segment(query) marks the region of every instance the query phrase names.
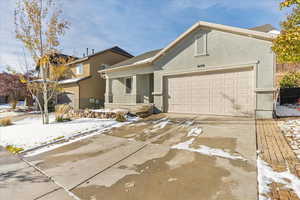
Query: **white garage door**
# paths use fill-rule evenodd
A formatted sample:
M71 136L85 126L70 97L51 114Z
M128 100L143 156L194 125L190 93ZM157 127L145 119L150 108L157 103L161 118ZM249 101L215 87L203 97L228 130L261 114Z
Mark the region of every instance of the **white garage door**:
M242 116L253 115L254 111L254 92L253 70L244 70L242 71L236 71L217 73L187 76L173 77L168 77L166 80L167 90L167 94L165 97L165 102L167 105L167 112L182 113L208 114L221 115Z

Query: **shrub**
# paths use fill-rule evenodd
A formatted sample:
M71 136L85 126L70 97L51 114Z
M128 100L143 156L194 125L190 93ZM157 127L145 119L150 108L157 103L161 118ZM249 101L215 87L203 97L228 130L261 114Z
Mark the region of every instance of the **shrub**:
M300 87L300 72L288 72L290 73L286 73L279 82L280 88L293 88Z
M117 114L116 112L116 121L120 122L124 122L127 121L127 120L123 113L118 112Z
M61 104L63 105L57 105L55 108L55 113L56 121L59 122L71 121L70 117L67 116L67 112L68 114L72 109L72 107L71 106L66 104Z
M10 103L12 109L16 109L16 108L18 101L14 100L11 100Z
M71 121L71 119L69 118L65 118L61 116L56 116L56 122L62 122Z
M24 150L23 148L16 147L9 145L7 147L6 145L6 150L12 153L16 154Z
M12 125L12 121L11 118L7 118L9 117L1 119L0 120L0 126L7 126Z

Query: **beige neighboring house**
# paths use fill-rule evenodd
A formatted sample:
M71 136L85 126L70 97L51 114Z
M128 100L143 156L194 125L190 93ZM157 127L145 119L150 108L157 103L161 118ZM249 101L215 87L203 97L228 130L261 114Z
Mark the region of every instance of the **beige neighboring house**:
M63 93L59 94L56 102L59 104L68 104L72 105L76 109L95 108L104 107L105 80L96 72L107 65L113 65L133 57L132 55L119 47L115 46L115 47L110 48L76 60L72 62L68 63L71 71L70 75L65 79L59 82L63 89Z
M155 111L160 112L201 114L210 115L249 116L260 118L272 118L274 107L274 101L276 62L276 55L271 51L272 41L276 34L212 23L200 21L194 25L168 45L162 49L148 52L99 71L106 79L105 108L133 108L145 105L154 105Z

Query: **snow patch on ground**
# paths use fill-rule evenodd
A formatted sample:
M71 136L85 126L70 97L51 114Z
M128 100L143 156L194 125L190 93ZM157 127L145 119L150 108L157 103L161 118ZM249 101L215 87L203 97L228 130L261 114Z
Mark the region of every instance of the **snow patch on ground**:
M10 109L11 107L11 105L9 104L0 104L0 110L5 109ZM17 107L24 107L24 101L20 101L17 103Z
M300 120L290 120L288 121L279 123L279 126L281 129L286 138L292 149L300 160Z
M272 199L267 197L267 194L271 192L271 190L269 186L272 182L279 183L285 185L285 187L291 189L295 192L298 197L300 197L300 179L294 175L289 171L279 172L274 171L268 164L259 157L258 156L257 163L258 174L259 196L259 200L270 200Z
M23 115L27 113L24 111L19 110L22 109L26 109L26 106L24 106L24 101L20 101L17 103L16 110L14 110L12 109L10 104L0 104L0 118L12 117L20 115Z
M194 137L198 136L202 133L202 129L197 127L196 127L194 128L193 128L188 132L187 136L189 137L194 136Z
M155 125L154 125L152 130L149 131L151 132L155 132L160 129L163 129L169 122L170 124L170 120L166 118L162 118L164 119L157 120L155 123L154 121Z
M86 132L95 131L99 132L97 134L101 133L101 131L109 129L114 127L118 127L136 120L135 118L130 118L128 122L122 123L112 120L103 119L87 118L76 119L72 121L68 122L59 123L55 122L53 114L50 118L50 124L44 125L42 123L40 117L34 118L28 118L15 122L14 125L9 126L5 127L1 127L0 132L0 145L6 147L4 146L10 145L21 148L25 150L37 147L44 144L63 138L66 139L85 133Z
M154 128L158 129L156 128L160 129L164 128L170 121L171 120L166 119L165 120L160 122L152 127Z
M179 149L191 151L210 156L216 156L229 159L237 160L241 160L245 161L247 160L243 157L239 155L233 155L220 149L211 148L207 146L201 145L197 149L189 147L194 141L196 139L194 138L191 139L185 142L180 143L171 147L173 149Z
M188 121L184 122L183 126L188 127L188 126L192 126L194 122L192 121Z
M24 115L26 113L22 112L19 112L9 111L7 112L0 112L0 118L12 117L20 115Z
M298 116L300 116L300 111L298 109L299 107L295 105L281 105L277 104L276 107L276 115L280 117Z

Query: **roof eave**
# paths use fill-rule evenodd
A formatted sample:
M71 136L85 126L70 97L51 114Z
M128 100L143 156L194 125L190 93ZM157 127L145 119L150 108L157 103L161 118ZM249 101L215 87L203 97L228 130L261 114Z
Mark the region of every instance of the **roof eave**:
M182 34L156 55L154 57L152 61L153 62L155 61L166 53L174 46L185 38L192 32L196 30L196 29L200 27L209 28L222 31L246 36L259 39L270 41L271 41L277 36L271 35L273 34L264 33L257 31L250 30L246 29L229 26L201 21L195 24Z
M125 69L134 67L138 67L148 65L154 63L151 61L146 62L137 64L126 65L118 67L112 68L101 70L98 71L98 73L102 73L114 71L117 71Z
M80 63L85 61L89 59L89 57L83 57L85 58L78 59L69 63L66 64L69 65Z

